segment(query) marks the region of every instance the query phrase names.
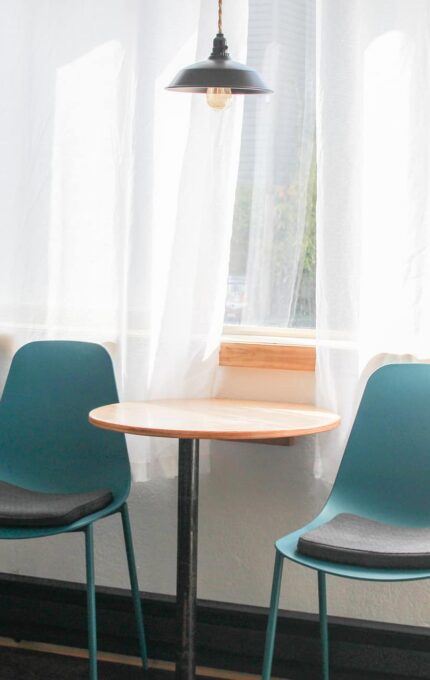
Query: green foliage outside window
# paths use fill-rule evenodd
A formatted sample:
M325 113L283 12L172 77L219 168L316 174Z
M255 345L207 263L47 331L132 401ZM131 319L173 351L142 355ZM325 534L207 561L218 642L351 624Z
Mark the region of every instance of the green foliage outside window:
M288 186L276 186L270 199L272 203L272 246L270 254L270 271L263 274L269 276L270 296L270 305L261 324L269 326L287 326L301 328L311 328L315 326L316 213L317 184L316 179L316 164L314 160L309 174L304 231L296 236L295 221L299 219L298 214L299 193L300 189L297 179ZM227 301L226 316L226 323L241 323L241 313L243 308L249 237L252 210L253 188L250 184L242 184L237 187L231 250L229 289ZM286 253L300 251L298 268L291 271L286 263L297 258L287 258ZM286 298L290 299L290 291L294 291L289 317L286 310Z

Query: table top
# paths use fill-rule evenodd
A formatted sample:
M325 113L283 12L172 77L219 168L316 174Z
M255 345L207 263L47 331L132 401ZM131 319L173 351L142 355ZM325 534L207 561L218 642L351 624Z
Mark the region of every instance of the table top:
M301 436L335 429L340 423L340 416L311 405L274 402L219 399L189 399L173 400L162 400L125 402L103 406L92 410L89 415L89 422L101 428L133 434L160 437L223 440L235 440L272 439Z

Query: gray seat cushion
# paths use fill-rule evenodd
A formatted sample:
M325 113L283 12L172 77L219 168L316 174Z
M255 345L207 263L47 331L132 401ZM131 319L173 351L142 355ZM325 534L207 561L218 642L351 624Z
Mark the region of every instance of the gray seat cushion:
M0 482L0 526L6 527L39 527L67 525L83 517L93 513L107 506L113 499L111 491L107 489L103 489L82 493L59 494L36 492L4 482Z
M414 528L394 526L347 513L338 515L328 522L301 536L298 543L298 551L303 554L318 559L365 567L411 569L430 568L430 528Z

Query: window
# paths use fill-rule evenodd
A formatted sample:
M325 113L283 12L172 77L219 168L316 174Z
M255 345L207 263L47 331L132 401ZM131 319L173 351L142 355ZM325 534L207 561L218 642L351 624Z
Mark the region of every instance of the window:
M315 218L316 196L315 117L315 0L249 0L248 63L260 71L276 93L267 97L246 97L245 102L239 171L237 184L225 319L225 324L238 330L248 326L268 328L267 335L273 327L309 329L315 327Z

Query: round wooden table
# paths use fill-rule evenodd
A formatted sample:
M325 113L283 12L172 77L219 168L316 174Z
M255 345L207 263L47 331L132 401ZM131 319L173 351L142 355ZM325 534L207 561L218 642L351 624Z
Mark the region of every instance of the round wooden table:
M171 400L127 402L100 407L90 412L89 421L94 425L105 429L138 435L179 438L178 483L177 601L178 645L176 659L176 680L195 680L195 631L197 584L198 475L200 439L221 440L285 442L285 438L295 437L328 431L337 427L340 422L339 416L310 405L269 402L229 400L223 399L200 399L196 400Z

